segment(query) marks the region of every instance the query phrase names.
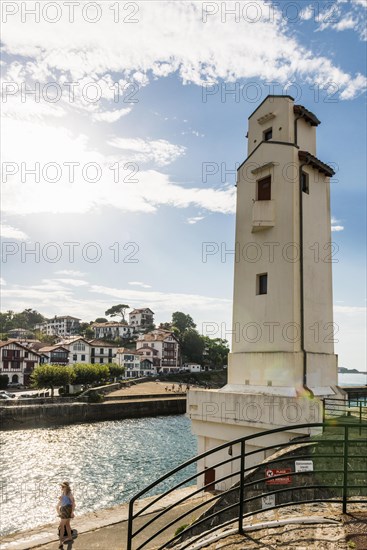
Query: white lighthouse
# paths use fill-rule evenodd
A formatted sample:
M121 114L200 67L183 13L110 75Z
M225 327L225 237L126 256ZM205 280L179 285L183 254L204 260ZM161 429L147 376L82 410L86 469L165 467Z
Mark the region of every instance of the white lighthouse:
M321 421L321 398L337 395L337 357L334 353L334 332L332 301L332 266L334 251L331 241L330 178L334 173L332 168L316 157L316 129L320 122L314 114L301 105L295 105L293 97L272 95L267 97L249 117L247 158L238 169L232 343L228 367L228 384L220 390L189 392L188 413L192 421L192 429L198 436L199 452L203 452L226 441L270 429L289 425L289 432L276 436L282 443L298 434L292 430L292 424ZM216 477L230 473L223 467Z

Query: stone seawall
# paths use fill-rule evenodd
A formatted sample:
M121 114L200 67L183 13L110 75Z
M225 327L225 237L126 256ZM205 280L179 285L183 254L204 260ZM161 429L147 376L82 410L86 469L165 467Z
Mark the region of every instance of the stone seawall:
M45 427L78 423L84 423L111 420L119 420L127 418L150 417L164 415L184 414L186 410L186 398L182 397L163 399L142 399L119 401L113 401L102 403L61 403L50 404L0 407L0 425L2 430L14 430Z

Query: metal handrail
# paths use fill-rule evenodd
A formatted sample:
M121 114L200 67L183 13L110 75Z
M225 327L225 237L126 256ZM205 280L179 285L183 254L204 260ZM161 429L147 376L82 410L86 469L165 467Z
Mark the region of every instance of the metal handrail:
M327 473L341 474L340 479L340 484L311 484L304 487L311 489L341 489L342 498L309 499L304 502L330 501L342 503L344 514L347 509L348 497L350 502L362 502L358 500L351 500L348 496L348 489L361 487L348 482L348 460L353 457L358 458L362 457L350 453L349 447L353 445L365 444L364 439L349 440L350 429L358 428L360 432L367 427L361 420L358 424L348 424L344 421L335 421L329 422L292 425L292 431L305 429L322 428L341 429L340 439L334 438L320 441L307 439L309 434L305 434L296 440L260 448L246 452L246 443L260 437L289 431L289 426L265 431L233 440L200 454L168 472L139 492L130 500L129 507L128 532L127 550L132 550L134 537L152 525L157 519L202 491L211 487L213 482L209 482L205 485L180 499L173 504L155 513L153 517L149 517L145 523L137 529L133 529L134 521L155 504L177 488L203 475L206 471L200 468L195 474L191 475L157 496L148 504L138 511L134 513L135 502L163 482L195 463L199 466L199 462L205 458L235 445L240 445L240 454L218 462L213 467L230 463L235 461L239 461L239 470L236 466L236 471L215 480L216 484L229 479L239 477L239 482L226 491L215 495L203 502L197 504L171 521L167 521L163 527L154 532L149 529L148 538L138 546L137 550L145 548L147 544L167 529L188 515L219 499L224 495L238 491L239 495L236 503L216 511L195 522L195 527L233 508L238 507L237 520L231 520L228 524L237 521L239 533L243 533L243 520L249 515L260 513L262 509L249 512L245 512L245 504L266 495L290 492L294 487L273 490L264 492L253 497L245 498L246 489L256 483L262 483L266 482L266 477L247 482L244 478L248 472L254 471L259 467L286 461L284 454L275 458L269 457L256 466L246 466L246 458L257 453L269 450L287 448L291 450L298 445L320 445L339 444L342 448L342 454L322 454L322 457L340 457L344 466L340 469L327 470ZM168 544L175 542L184 534L189 531L189 527L165 543L161 548L166 548ZM284 474L273 475L274 479L288 476L293 477L306 472L291 472ZM291 502L270 506L267 510L291 505ZM353 473L367 474L367 470L355 469ZM313 470L310 474L325 473L325 470ZM297 454L291 460L305 457ZM225 524L221 524L217 529Z

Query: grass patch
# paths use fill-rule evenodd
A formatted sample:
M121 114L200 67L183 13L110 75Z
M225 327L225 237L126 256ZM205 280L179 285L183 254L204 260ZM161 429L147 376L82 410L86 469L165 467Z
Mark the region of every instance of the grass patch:
M367 496L367 422L363 422L360 426L358 419L351 416L344 416L338 417L336 426L336 420L330 420L328 425L322 434L318 434L311 437L311 441L316 441L319 443L312 447L311 454L314 463L315 477L318 483L328 486L334 497L341 497L343 492L342 488L344 480L344 452L346 449L347 455L347 482L348 488L347 497ZM348 426L348 438L345 446L345 430L344 426Z

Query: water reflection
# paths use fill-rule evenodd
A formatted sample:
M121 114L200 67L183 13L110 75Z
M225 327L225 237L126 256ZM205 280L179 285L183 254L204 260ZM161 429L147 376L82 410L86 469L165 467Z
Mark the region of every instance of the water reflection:
M51 429L28 430L2 433L0 463L2 475L1 484L2 507L1 530L2 535L48 523L56 520L55 508L61 480L70 480L76 497L78 514L126 502L136 492L169 470L196 454L196 441L190 430L190 421L183 415L175 416L135 419L58 427ZM193 468L185 472L185 477L195 472ZM157 492L165 490L162 485Z

